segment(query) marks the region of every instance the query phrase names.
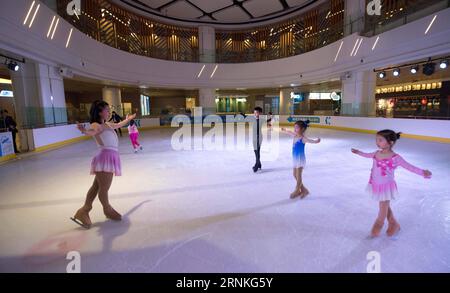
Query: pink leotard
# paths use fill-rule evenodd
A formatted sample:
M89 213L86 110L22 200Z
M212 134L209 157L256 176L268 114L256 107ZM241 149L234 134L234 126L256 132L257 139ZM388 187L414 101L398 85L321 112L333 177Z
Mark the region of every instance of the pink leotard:
M373 164L367 189L372 195L375 200L380 201L385 201L394 199L398 192L394 176L395 169L400 166L413 173L424 176L424 170L414 166L407 162L399 154L395 154L390 158L380 159L375 156L379 152L367 153L359 152L359 155L364 157L373 159Z

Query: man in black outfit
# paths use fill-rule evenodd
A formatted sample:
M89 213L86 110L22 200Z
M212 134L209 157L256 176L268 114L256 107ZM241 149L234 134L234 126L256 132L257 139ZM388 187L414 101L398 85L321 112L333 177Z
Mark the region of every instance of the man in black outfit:
M264 122L261 121L260 116L262 113L262 108L260 107L255 107L254 111L255 121L255 122L253 126L253 144L255 155L255 157L256 161L254 167L253 165L253 170L255 173L262 168L262 167L260 159L260 152L262 140L262 130L261 132L262 124Z
M113 121L114 123L118 123L122 121L123 120L122 117L120 117L114 110L112 113L111 120L110 118L109 122ZM117 129L119 133L120 133L120 137L122 137L122 133L121 128L115 129L116 133L117 133Z
M19 153L16 143L16 136L18 132L17 128L17 124L12 117L8 115L8 111L7 110L3 110L2 112L2 116L5 127L8 130L6 131L12 132L13 141L13 145L15 153Z
M6 127L5 122L3 116L3 110L0 110L0 132L2 132L6 131Z

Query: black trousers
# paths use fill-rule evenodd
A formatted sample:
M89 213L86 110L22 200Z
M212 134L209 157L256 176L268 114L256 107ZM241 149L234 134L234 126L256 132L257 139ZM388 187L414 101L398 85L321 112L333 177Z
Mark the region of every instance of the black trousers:
M18 152L17 148L16 139L17 131L12 131L12 135L13 141L14 152L16 153Z
M117 128L119 129L115 129L116 133L116 134L120 134L120 137L122 137L122 132L121 128Z

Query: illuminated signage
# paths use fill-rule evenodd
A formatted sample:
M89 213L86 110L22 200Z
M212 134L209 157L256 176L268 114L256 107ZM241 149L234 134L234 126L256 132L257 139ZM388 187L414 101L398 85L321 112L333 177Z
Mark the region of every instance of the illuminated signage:
M11 91L5 90L1 90L0 93L0 97L13 97L13 92Z
M341 96L335 92L332 92L330 96L332 100L337 101L339 101L341 98Z
M293 104L297 104L303 101L304 101L304 97L303 94L299 93L297 93L291 92L290 95L291 100L292 98Z
M378 87L376 90L376 94L394 93L399 92L417 91L422 90L431 90L438 89L442 88L442 82L434 82L430 83L425 83L407 84L396 86L382 87Z

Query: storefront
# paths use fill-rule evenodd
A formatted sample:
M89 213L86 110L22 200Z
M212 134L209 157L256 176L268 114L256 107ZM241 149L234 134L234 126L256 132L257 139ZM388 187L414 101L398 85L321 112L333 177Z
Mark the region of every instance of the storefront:
M410 118L433 119L450 119L450 81L426 81L424 82L419 82L396 85L388 86L381 86L376 88L376 109L377 117L396 118Z
M300 115L339 115L341 106L341 92L309 92L311 93L306 93L296 94L301 97L296 102L293 98L293 114Z
M248 102L247 100L248 96L217 96L215 100L216 104L216 112L219 113L246 113L248 110Z

